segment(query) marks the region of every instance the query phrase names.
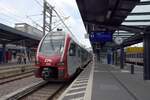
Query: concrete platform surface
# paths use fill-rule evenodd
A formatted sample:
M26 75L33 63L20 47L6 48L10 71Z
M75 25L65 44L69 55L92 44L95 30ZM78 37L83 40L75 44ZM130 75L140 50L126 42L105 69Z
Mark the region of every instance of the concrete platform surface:
M59 100L150 100L150 81L144 81L143 79L142 68L141 70L137 70L136 69L135 74L130 74L130 68L127 68L122 70L117 67L113 65L103 64L101 64L97 62L91 62L85 69L74 81L66 90L60 97Z

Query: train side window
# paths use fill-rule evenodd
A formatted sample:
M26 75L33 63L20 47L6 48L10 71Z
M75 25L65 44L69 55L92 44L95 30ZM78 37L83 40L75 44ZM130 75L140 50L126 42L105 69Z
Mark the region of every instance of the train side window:
M73 42L72 44L71 42L69 52L69 56L76 56L76 46Z
M81 53L80 55L81 51L80 53L80 48L78 48L78 57L80 57Z
M141 54L141 58L143 58L144 57L142 52Z
M141 53L139 53L139 58L141 58Z
M132 58L134 58L134 54L132 54Z

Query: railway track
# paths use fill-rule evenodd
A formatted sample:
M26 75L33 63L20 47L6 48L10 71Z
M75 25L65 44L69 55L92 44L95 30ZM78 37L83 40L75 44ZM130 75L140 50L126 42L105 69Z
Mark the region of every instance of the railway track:
M51 82L51 83L44 81L40 81L40 82L32 84L32 85L26 87L12 93L4 96L1 98L0 99L1 100L45 100L52 99L64 86L64 84L62 83Z
M19 100L50 100L63 88L64 84L63 83L59 83L53 82L55 83L48 83L34 92L30 94L25 96Z
M26 64L22 65L18 64L16 65L12 65L4 66L0 67L0 71L4 70L13 69L11 68L16 69L23 67L27 67L34 66L34 64Z
M18 81L17 83L19 86L20 85L25 83L26 85L25 87L24 84L22 89L22 87L18 88L16 88L15 92L13 88L8 94L8 91L7 91L10 87L5 91L5 94L2 94L2 98L1 96L0 100L57 100L57 99L61 94L68 86L78 75L81 72L77 73L73 78L72 76L72 80L69 81L64 84L65 83L59 82L49 82L49 83L45 81L41 80L37 81L35 77L34 81L35 79L35 82L32 82L33 81L32 77L33 77L32 75L31 78L28 79L28 77L26 80L30 81L29 84L27 85L28 82L24 81L25 82L21 83L18 84ZM15 82L10 82L10 86L9 83L8 81L8 84L4 84L4 87L1 87L3 88L5 87L12 86L11 83L14 83L13 87L14 86L15 86L16 82L14 81ZM18 80L19 81L21 82L22 81ZM22 82L23 80L24 80L23 78ZM31 82L31 85L30 83Z
M0 79L0 85L2 85L6 83L14 81L28 77L33 76L34 75L33 71L31 71L29 72L20 74L20 75L11 76L6 78Z
M8 68L3 69L1 67L0 69L0 80L5 79L12 77L18 76L24 74L32 72L36 69L35 68L34 66L28 66L24 67L20 67L14 68L14 67L6 69Z

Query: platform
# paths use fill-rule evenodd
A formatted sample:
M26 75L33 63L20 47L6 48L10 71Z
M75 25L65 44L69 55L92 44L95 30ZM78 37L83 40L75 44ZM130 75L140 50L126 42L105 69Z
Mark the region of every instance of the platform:
M97 62L93 62L89 64L85 69L73 82L65 91L60 97L59 100L150 100L150 94L149 96L150 90L150 81L144 81L143 79L142 68L140 71L139 69L135 71L135 74L130 74L129 68L124 68L126 69L122 70L118 67L113 65L103 64L101 64Z
M36 64L32 63L22 64L11 63L7 63L9 64L0 64L0 70L5 69L9 69L21 67L28 66L34 66Z

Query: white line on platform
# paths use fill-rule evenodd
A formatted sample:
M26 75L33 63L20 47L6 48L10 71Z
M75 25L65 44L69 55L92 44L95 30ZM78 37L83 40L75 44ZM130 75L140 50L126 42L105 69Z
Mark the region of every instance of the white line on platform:
M62 94L58 99L59 100L61 100L66 96L68 91L73 89L75 89L71 87L73 86L75 82L79 82L88 81L84 79L84 80L79 79L81 74L82 77L83 74L82 73L86 71L90 66L88 65L80 75L74 80L71 84ZM79 87L79 88L83 88L84 86L83 87ZM86 84L86 86L87 86L87 85ZM76 88L76 87L75 86L75 88ZM84 92L85 94L85 91Z
M90 78L78 78L78 80L88 80Z
M74 98L70 100L84 100L83 97L77 97L79 98Z
M76 84L75 83L71 86L76 86L85 85L86 87L87 83L84 83Z
M77 90L82 88L86 88L88 86L84 86L80 87L71 87L70 91L71 90Z
M76 82L88 82L88 80L76 80Z
M94 70L94 72L109 72L107 71L106 71Z
M68 93L64 96L70 96L79 94L84 93L86 92L84 91L78 91L80 92Z
M125 73L129 73L131 71L125 70L121 70L121 72Z
M88 82L88 84L84 98L84 100L91 100L92 94L92 90L93 82L93 78L94 72L95 62L93 62L91 70L90 75Z

